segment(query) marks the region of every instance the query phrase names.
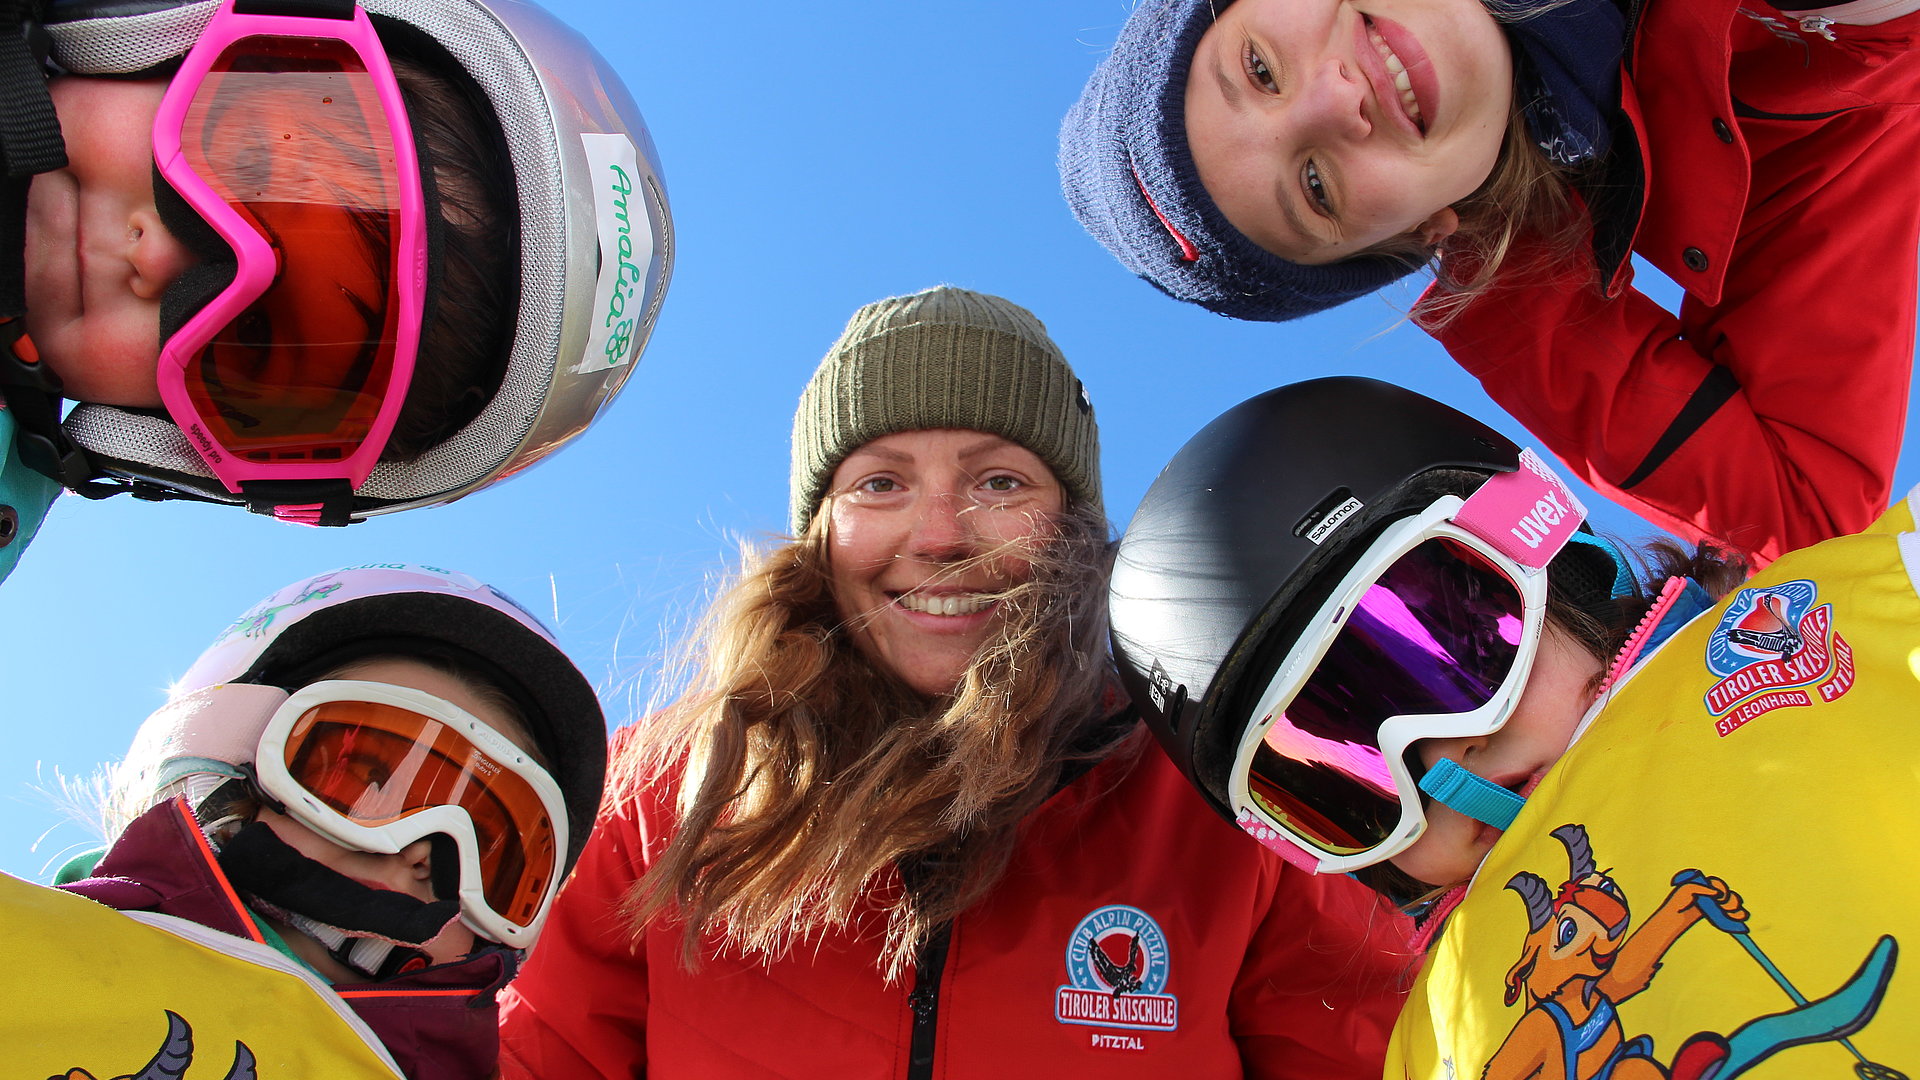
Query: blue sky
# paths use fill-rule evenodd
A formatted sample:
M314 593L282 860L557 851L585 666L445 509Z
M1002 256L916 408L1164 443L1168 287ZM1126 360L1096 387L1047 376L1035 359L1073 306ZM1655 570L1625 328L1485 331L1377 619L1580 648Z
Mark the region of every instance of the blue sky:
M789 427L801 386L850 313L867 301L944 282L1006 295L1045 321L1088 387L1101 425L1107 508L1121 526L1161 465L1201 425L1236 402L1277 384L1329 374L1367 374L1405 383L1527 439L1423 333L1399 320L1413 293L1401 289L1290 325L1236 323L1169 300L1122 271L1075 223L1060 196L1053 161L1057 124L1130 9L1125 0L846 0L833 4L733 2L722 20L702 5L556 0L550 5L605 51L645 112L662 158L679 241L678 266L655 337L622 395L574 446L528 473L448 507L407 513L336 531L284 526L228 508L63 498L0 598L0 658L10 750L0 762L0 870L35 879L92 838L38 790L114 759L205 644L253 601L293 579L352 562L408 560L462 568L500 586L547 619L595 685L616 725L648 704L660 658L739 547L784 529ZM1632 536L1647 531L1637 519L1589 498L1601 527ZM1896 491L1920 480L1912 454L1902 461Z

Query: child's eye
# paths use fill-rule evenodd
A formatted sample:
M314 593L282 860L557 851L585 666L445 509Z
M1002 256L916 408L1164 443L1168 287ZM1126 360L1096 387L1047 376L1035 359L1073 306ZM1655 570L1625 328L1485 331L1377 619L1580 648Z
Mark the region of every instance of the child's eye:
M1267 63L1250 45L1243 54L1243 63L1248 77L1266 93L1278 93L1277 81Z
M1302 170L1302 184L1308 199L1320 213L1331 217L1333 210L1329 193L1316 161L1309 158Z

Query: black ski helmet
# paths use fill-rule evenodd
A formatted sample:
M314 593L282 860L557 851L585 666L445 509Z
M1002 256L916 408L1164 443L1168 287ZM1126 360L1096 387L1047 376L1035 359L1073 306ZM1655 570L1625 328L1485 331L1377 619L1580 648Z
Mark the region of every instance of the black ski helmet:
M1284 386L1256 396L1219 416L1183 446L1150 487L1119 544L1109 594L1114 655L1126 687L1164 748L1218 813L1233 821L1228 792L1229 773L1252 706L1314 611L1386 526L1429 505L1443 492L1422 478L1440 469L1492 475L1518 469L1522 448L1485 424L1423 395L1373 379L1336 376Z

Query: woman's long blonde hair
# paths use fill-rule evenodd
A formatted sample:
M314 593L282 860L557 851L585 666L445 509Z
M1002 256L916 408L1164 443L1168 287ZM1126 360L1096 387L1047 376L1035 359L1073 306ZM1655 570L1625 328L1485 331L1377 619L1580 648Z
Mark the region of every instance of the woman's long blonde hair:
M925 935L982 897L1005 869L1021 820L1054 792L1069 764L1106 752L1094 737L1115 682L1105 644L1106 522L1095 512L1060 514L1054 536L1019 552L991 552L975 558L1016 557L1033 565L1032 576L1000 597L1005 631L981 649L951 695L926 699L869 660L854 643L834 601L827 557L828 513L817 513L802 538L750 559L714 604L694 642L689 689L679 701L643 720L614 768L614 798L631 798L650 783L680 783L678 830L623 904L635 932L669 911L684 928L683 958L691 967L713 935L724 951L775 956L833 929L884 933L880 966L889 979L904 973Z

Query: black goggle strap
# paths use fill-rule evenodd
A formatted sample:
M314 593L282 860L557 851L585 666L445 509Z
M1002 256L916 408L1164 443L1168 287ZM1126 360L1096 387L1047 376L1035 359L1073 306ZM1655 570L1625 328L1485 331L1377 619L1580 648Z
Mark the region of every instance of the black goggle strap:
M60 383L44 367L24 329L25 221L28 189L35 175L64 167L67 163L59 122L48 91L45 66L48 40L39 20L40 0L0 0L0 396L12 413L17 429L16 441L23 463L79 491L97 474L84 454L59 428Z
M14 320L25 313L24 280L26 195L33 176L64 167L67 163L63 140L41 61L44 56L44 32L35 20L37 4L33 0L0 0L0 166L4 166L4 188L0 190L0 301L0 319Z
M401 942L423 945L459 915L459 903L449 900L422 901L403 894L361 884L313 860L288 845L264 823L255 820L239 830L221 847L219 865L235 888L278 908L348 931L358 931Z
M1570 543L1550 565L1550 572L1565 578L1570 571L1581 579L1576 587L1567 591L1582 606L1590 606L1595 602L1633 598L1639 593L1637 578L1625 555L1614 541L1593 532L1584 525L1568 538ZM1573 571L1568 564L1575 564L1579 569Z
M49 42L39 20L41 0L0 0L0 165L4 165L5 191L4 223L0 223L0 254L0 318L14 318L24 314L24 230L26 189L34 175L64 167L68 162L58 121L48 90L44 63Z

